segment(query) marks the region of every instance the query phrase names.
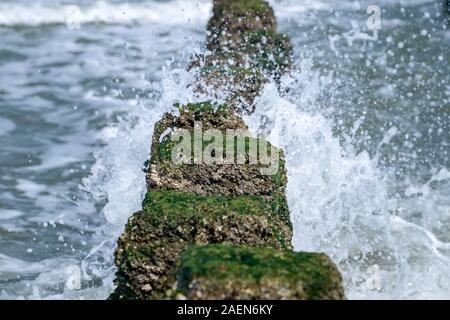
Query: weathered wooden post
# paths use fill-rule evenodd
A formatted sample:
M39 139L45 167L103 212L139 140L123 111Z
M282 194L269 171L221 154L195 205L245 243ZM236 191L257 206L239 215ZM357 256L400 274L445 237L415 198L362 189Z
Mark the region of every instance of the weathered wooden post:
M169 299L180 298L203 299L345 299L340 275L336 267L326 255L318 253L296 253L291 250L292 227L285 192L287 177L282 152L259 138L251 137L240 114L254 111L254 100L266 82L279 80L282 74L288 72L292 64L292 48L287 37L276 32L276 21L273 10L264 0L214 0L213 16L208 25L207 54L197 57L188 68L198 76L194 86L198 94L207 94L214 99L225 101L221 103L211 101L177 106L179 114L167 114L155 126L151 155L147 171L148 191L141 210L130 218L116 250L117 287L111 299ZM275 172L268 172L268 163L257 162L251 151L260 151L268 146L270 156L277 164Z

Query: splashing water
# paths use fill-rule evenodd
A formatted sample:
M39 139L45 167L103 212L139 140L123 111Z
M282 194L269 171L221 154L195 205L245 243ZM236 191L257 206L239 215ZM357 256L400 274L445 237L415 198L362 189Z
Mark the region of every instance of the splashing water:
M291 37L297 57L296 71L281 82L289 93L281 97L273 83L267 85L258 100L256 113L245 119L255 133L264 125L271 133L270 140L285 150L289 180L287 194L294 225L295 250L322 251L330 255L343 273L348 298L411 298L450 298L450 179L448 156L448 112L450 89L448 82L448 30L440 28L438 11L430 1L396 2L379 1L386 13L383 17L383 29L375 36L364 29L366 1L315 1L284 0L272 1L282 31ZM76 34L64 28L63 6L43 4L34 9L20 4L15 9L23 15L0 16L0 31L6 44L0 52L0 69L12 79L0 89L0 104L7 102L19 110L24 105L30 105L39 112L27 109L42 126L35 126L11 112L0 113L0 139L17 138L28 127L42 134L34 153L30 146L24 151L15 147L25 141L1 142L14 159L4 158L17 167L18 179L3 173L0 200L9 205L1 208L0 247L0 297L13 298L105 299L111 292L115 269L113 259L115 244L128 217L140 208L145 189L145 177L142 167L148 156L154 123L176 102L189 103L194 95L188 87L193 78L184 68L187 61L167 63L160 76L153 75L166 60L183 54L190 37L202 39L211 3L205 1L179 11L180 2L148 2L128 5L97 3L82 9L82 29ZM29 83L22 83L26 75L16 71L18 62L23 69L36 71ZM79 184L84 176L75 200L63 185ZM49 13L42 20L29 18L36 10ZM141 71L151 67L150 83L142 79ZM88 168L75 175L71 172L79 163ZM102 90L106 79L118 79L108 89ZM93 134L103 143L102 148L87 138ZM54 55L46 51L56 46L65 48ZM84 153L93 147L96 151L92 160ZM56 77L58 84L49 80L46 71ZM47 41L44 49L38 42L43 36ZM122 37L130 40L123 51ZM198 26L198 30L185 30L191 24ZM32 165L17 163L23 157ZM91 116L99 110L105 118ZM149 28L149 24L161 25L158 29ZM87 69L73 67L87 63ZM33 207L23 199L33 199ZM99 65L91 59L101 57ZM138 46L148 40L149 46ZM131 80L122 86L123 78ZM81 45L84 53L76 53ZM104 11L115 12L109 17ZM52 141L58 135L61 141Z
M294 227L293 243L296 250L322 252L329 254L339 267L343 274L348 297L354 299L418 299L423 298L444 299L450 296L450 242L440 241L427 227L407 218L415 211L423 215L433 215L435 219L449 218L448 188L434 189L429 187L432 182L449 180L449 172L443 168L418 190L408 187L409 193L419 194L414 197L400 199L389 195L394 183L377 165L377 158L372 158L364 151L356 154L348 144L345 149L341 147L339 139L333 134L332 123L320 113L311 111L320 92L330 89L330 78L321 78L311 68L310 60L304 59L300 65L301 73L285 81L288 85L293 82L297 85L302 85L302 96L280 97L275 84L267 85L259 99L255 112L248 120L253 131L270 130L269 140L285 150L288 175L287 195ZM397 130L393 129L388 131L379 146L388 143ZM442 217L436 217L434 210L441 211ZM300 101L293 104L289 100ZM301 108L304 103L309 108Z

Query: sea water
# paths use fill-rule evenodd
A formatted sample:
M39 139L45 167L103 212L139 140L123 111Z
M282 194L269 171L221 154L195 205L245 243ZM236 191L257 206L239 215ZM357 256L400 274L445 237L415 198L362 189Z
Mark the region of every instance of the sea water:
M348 297L362 299L417 298L450 298L450 164L449 160L450 72L450 28L440 1L377 1L381 11L381 30L368 29L368 1L272 1L281 31L291 37L295 53L295 71L282 79L283 96L274 83L269 83L258 98L256 112L245 119L255 133L264 128L270 132L270 139L285 150L289 180L287 194L294 226L294 245L296 250L325 252L335 261L342 273ZM189 87L193 75L184 70L192 55L201 52L212 7L211 1L72 1L70 5L62 1L20 1L0 2L0 274L0 297L18 299L104 299L113 291L115 243L130 215L140 208L145 189L143 165L149 155L153 124L176 102L190 102L194 96Z

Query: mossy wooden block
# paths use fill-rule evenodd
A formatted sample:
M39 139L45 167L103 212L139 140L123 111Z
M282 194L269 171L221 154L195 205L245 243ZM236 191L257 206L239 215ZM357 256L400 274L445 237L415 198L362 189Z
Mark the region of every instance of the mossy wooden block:
M115 256L118 269L116 281L118 287L112 298L117 299L147 299L163 294L170 286L168 279L175 262L179 257L180 253L190 245L214 243L243 244L250 246L265 246L280 250L292 248L290 243L292 236L292 231L280 217L272 211L271 205L267 203L263 197L257 196L226 197L220 196L204 196L185 192L163 191L148 191L143 204L143 210L135 214L129 219L124 232L119 239Z

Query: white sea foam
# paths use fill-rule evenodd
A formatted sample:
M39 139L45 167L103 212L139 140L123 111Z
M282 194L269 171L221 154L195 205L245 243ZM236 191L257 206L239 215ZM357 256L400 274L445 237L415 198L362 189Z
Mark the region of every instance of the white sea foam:
M153 1L146 1L139 3L128 3L116 4L103 1L97 1L85 6L80 5L78 10L73 10L74 6L72 5L36 3L0 3L0 25L7 26L34 26L50 24L71 24L75 21L81 25L88 23L122 24L145 23L154 23L167 25L204 23L204 17L209 15L211 8L211 3L204 1L194 2L178 0L170 4Z
M108 146L95 152L96 164L92 167L90 177L83 180L83 189L91 193L98 200L108 200L103 212L109 223L119 226L123 226L130 215L140 209L145 190L145 176L142 170L144 162L148 159L150 152L150 146L154 123L162 118L162 113L170 110L175 102L186 102L191 100L194 95L187 87L192 80L191 76L183 69L165 69L162 82L155 85L163 94L161 99L154 105L150 106L139 104L129 113L128 117L118 124L114 129L114 135L108 136Z
M22 179L18 179L16 188L21 192L27 197L33 199L38 198L38 197L42 192L46 191L47 187L45 185L41 185L29 180Z
M435 234L436 229L420 223L410 222L405 207L406 203L424 216L432 215L438 221L450 220L449 203L445 200L445 191L438 202L420 197L400 200L389 196L390 180L377 166L377 158L371 159L365 151L355 155L348 146L345 151L339 141L333 134L331 122L320 113L314 111L314 97L310 93L327 90L327 82L321 81L306 59L300 66L302 73L296 76L296 82L302 89L293 100L299 102L294 104L280 97L275 84L268 84L260 97L254 114L247 119L255 133L264 125L271 132L268 139L285 149L289 182L287 192L294 228L293 244L297 250L327 252L338 265L344 276L346 291L349 298L405 299L430 298L450 298L449 242L439 240ZM448 172L441 170L431 181L448 179ZM388 131L382 143L388 143L397 130L393 129ZM431 189L429 183L422 186L435 197L439 196L435 190ZM433 212L437 208L430 203L440 206L441 215L438 220ZM309 93L306 101L302 93Z
M45 266L39 263L31 263L18 259L10 257L4 254L0 254L0 279L3 280L13 279L17 277L18 274L25 275L42 272L45 270Z

